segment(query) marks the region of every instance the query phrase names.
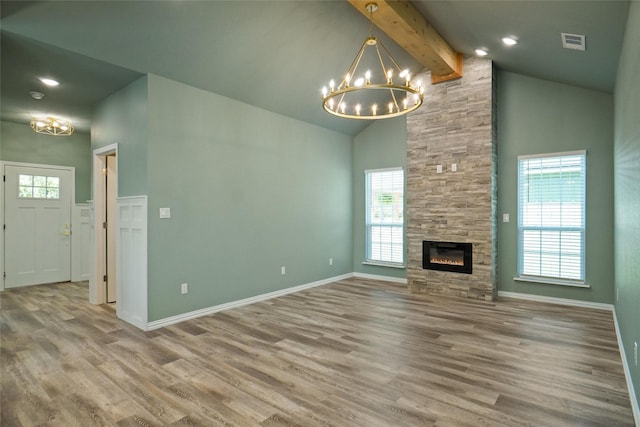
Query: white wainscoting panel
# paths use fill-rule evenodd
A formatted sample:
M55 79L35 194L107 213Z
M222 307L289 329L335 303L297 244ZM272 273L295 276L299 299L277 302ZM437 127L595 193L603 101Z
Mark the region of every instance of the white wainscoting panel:
M147 330L147 290L147 196L141 196L116 198L117 218L117 234L116 238L117 256L116 266L117 274L116 293L117 297L116 310L119 318L144 330Z
M93 251L92 238L91 207L87 204L74 204L72 215L72 228L71 243L72 247L71 262L71 280L75 282L89 280L90 275L91 259Z

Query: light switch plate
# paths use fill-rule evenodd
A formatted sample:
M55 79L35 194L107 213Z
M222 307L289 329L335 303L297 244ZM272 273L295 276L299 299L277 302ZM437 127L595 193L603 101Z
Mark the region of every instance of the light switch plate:
M170 208L159 208L159 217L162 219L166 219L171 218Z
M452 172L456 172L457 170L457 165L456 163L452 163L451 166L451 170Z
M442 173L442 165L437 165L436 168L436 172L438 173Z
M502 219L504 223L508 223L510 221L510 217L509 213L503 213L503 217Z

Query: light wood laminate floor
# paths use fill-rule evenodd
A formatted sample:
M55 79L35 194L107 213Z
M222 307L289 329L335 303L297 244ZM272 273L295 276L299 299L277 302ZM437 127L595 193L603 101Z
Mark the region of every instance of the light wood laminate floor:
M1 295L1 426L182 425L297 426L633 426L633 419L611 312L505 299L495 303L412 294L402 285L354 278L145 333L117 319L112 310L88 304L87 283L45 285L5 291Z

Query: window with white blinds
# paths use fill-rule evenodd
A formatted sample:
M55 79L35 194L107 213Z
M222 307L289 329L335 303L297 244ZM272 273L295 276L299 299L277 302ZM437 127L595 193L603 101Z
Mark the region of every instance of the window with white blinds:
M403 265L404 255L403 209L404 205L404 172L402 168L371 170L365 171L366 193L366 261Z
M584 250L585 246L585 181L586 151L533 156L519 157L518 188L518 273L520 278L547 278L571 282L584 282L585 278Z

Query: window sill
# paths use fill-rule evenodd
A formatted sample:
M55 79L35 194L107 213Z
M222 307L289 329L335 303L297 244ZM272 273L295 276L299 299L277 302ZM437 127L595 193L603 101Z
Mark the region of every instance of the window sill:
M368 265L393 268L402 269L406 268L404 264L391 263L387 263L379 261L365 261L361 263L363 264L361 265Z
M586 288L590 288L590 285L588 285L583 281L575 280L559 279L547 277L525 276L514 277L514 281L534 283L556 285L573 287Z

